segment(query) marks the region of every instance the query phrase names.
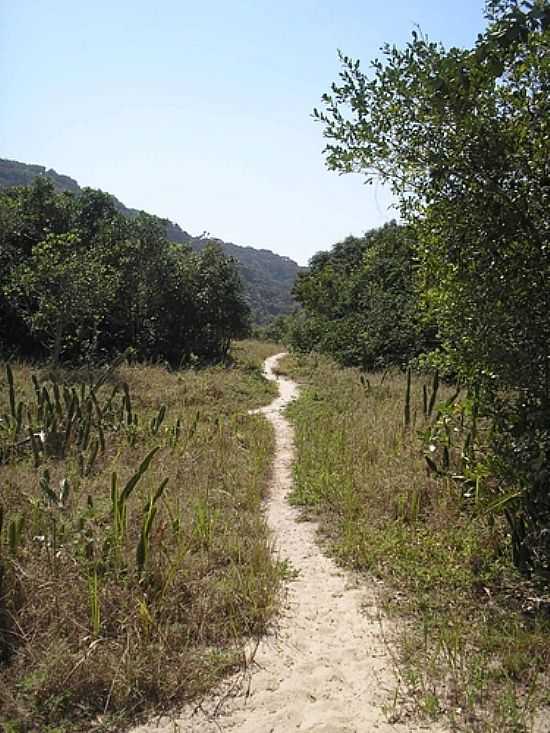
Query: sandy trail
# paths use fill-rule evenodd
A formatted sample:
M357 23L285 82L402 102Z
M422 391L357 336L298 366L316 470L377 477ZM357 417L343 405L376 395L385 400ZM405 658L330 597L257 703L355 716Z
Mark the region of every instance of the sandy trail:
M281 411L296 395L297 387L292 381L275 376L273 369L283 353L266 359L264 371L267 378L278 382L280 395L270 405L259 410L275 427L276 449L270 495L267 507L267 520L275 538L276 552L299 574L288 585L285 605L276 636L264 637L256 650L247 685L229 680L199 708L189 706L175 719L164 719L135 729L133 733L217 733L228 731L243 733L287 733L294 730L303 733L409 733L420 730L443 731L441 727L417 725L412 722L390 724L392 694L397 684L391 659L384 642L373 590L354 587L351 577L338 568L332 560L323 555L315 540L316 525L299 521L299 512L288 504L287 497L292 485L293 430Z

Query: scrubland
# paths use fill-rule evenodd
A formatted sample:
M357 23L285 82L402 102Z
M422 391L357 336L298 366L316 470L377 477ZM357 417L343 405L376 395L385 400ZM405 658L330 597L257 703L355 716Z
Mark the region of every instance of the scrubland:
M208 690L225 673L240 668L244 640L266 632L277 609L282 567L273 559L261 505L273 450L271 429L261 416L248 415L248 410L271 401L275 389L261 377L261 360L278 349L275 345L241 342L232 349L232 366L171 372L162 366L121 364L110 370L50 371L44 367L21 364L2 365L0 397L0 718L4 732L120 730L129 721L176 705Z
M387 712L399 720L401 700L410 700L422 714L447 721L454 731L530 731L536 712L550 702L548 675L550 652L548 579L520 575L512 562L509 532L503 518L480 493L488 488L468 472L468 434L473 422L453 416L454 387L441 385L434 397L432 376L410 376L398 372L363 375L359 370L338 368L329 358L314 356L286 357L279 369L304 383L300 399L288 409L296 428L297 458L293 501L320 521L323 543L340 562L377 579L382 606L397 622L391 643L401 671L404 688L395 692L395 709ZM478 425L477 445L483 444L482 425ZM549 729L539 722L538 730Z

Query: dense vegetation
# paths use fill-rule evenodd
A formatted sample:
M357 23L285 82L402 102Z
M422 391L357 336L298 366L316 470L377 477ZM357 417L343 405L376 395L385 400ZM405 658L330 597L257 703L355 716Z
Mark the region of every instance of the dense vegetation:
M239 271L245 287L245 294L251 309L253 324L264 325L270 323L275 319L291 314L296 308L296 303L292 294L293 285L300 270L299 266L290 258L278 255L268 250L242 246L216 239L212 240L207 237L190 237L189 244L193 250L200 251L211 243L220 246L225 254L239 262Z
M291 292L299 266L289 258L280 256L270 251L241 246L205 235L193 236L172 221L149 215L150 221L156 223L169 241L187 246L196 252L200 252L206 247L213 244L221 249L225 255L234 258L238 264L239 273L244 285L245 296L251 310L252 321L257 324L265 324L275 317L290 313L296 308ZM29 185L38 177L45 178L51 181L58 192L69 192L77 194L82 190L75 179L39 165L32 165L0 158L0 189L14 186ZM115 197L111 195L111 199L117 211L132 220L138 218L143 212L127 207Z
M235 263L214 246L207 247L199 255L184 246L170 244L157 220L143 213L130 220L117 212L110 196L89 188L77 194L56 192L51 182L39 176L30 186L0 191L0 347L3 353L29 358L50 358L55 362L85 362L106 360L124 351L138 359L165 360L174 365L225 358L232 338L243 335L248 327L249 311Z
M330 253L318 253L310 262L308 272L299 274L294 290L297 299L305 309L288 324L289 339L292 346L301 351L317 350L329 354L345 365L361 366L366 369L383 368L390 365L406 363L429 348L433 341L433 330L421 322L417 293L415 287L415 237L413 228L391 223L360 238L350 237L335 246Z
M315 258L310 273L298 280L297 297L305 304L305 317L294 340L296 346L320 348L348 363L370 367L406 363L425 346L427 356L416 363L431 364L464 388L463 395L448 412L446 425L434 430L429 439L445 451L443 465L432 461L433 470L446 472L466 488L475 484L487 507L505 514L511 535L514 560L523 571L550 571L550 252L548 239L550 191L549 149L550 133L550 9L546 2L517 3L513 0L494 0L487 4L488 25L472 49L444 48L415 33L404 50L386 45L383 61L374 60L370 76L363 72L359 62L343 55L340 79L323 98L324 110L315 112L329 141L326 150L328 167L341 172L358 171L371 180L375 175L390 184L400 204L405 227L389 227L337 246L332 253ZM450 464L457 430L467 421L471 432L460 449L467 458L466 466ZM385 248L391 251L391 267L387 269ZM423 329L420 341L414 330Z
M261 504L272 456L272 432L262 416L248 414L248 409L271 401L274 389L261 377L261 360L274 351L273 345L243 343L232 347L233 366L174 372L159 366L141 366L124 362L102 371L33 369L25 364L1 365L0 379L0 603L0 727L5 733L120 730L140 713L162 712L210 688L222 675L243 665L243 641L264 632L277 605L282 566L272 557Z

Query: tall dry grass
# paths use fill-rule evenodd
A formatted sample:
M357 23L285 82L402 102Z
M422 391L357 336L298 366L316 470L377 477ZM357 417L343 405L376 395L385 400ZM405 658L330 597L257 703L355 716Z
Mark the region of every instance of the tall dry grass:
M0 722L5 731L68 731L121 729L129 720L154 711L166 711L210 688L221 676L241 665L244 639L264 633L277 608L281 568L271 557L269 536L261 509L273 449L271 428L261 417L248 415L248 409L271 401L274 389L261 377L261 357L278 349L272 345L237 344L232 367L172 373L158 366L119 366L95 393L98 406L87 421L88 397L80 401L81 423L74 416L68 429L69 396L47 431L69 436L63 451L33 450L27 438L29 421L38 436L41 416L30 374L37 374L40 388L46 387L54 404L52 376L62 396L64 386L84 397L91 374L39 370L21 364L13 367L16 404L25 403L19 436L14 434L8 382L4 368L0 388L1 427L0 502L3 517L0 533ZM93 458L94 442L101 431L104 437Z
M289 410L296 427L297 458L293 501L319 517L323 534L331 550L341 562L382 579L381 592L385 609L400 618L401 633L394 641L406 687L396 691L394 718L413 701L417 710L434 717L444 717L454 731L529 731L537 708L550 702L548 675L550 652L548 590L518 575L511 561L509 530L500 518L475 507L475 485L436 471L445 462L457 462L454 433L449 436L449 450L425 442L434 431L434 416L425 417L433 392L431 376L412 376L409 388L406 374L364 375L353 369L343 370L321 356L285 359L280 368L305 383L299 399ZM440 386L432 412L457 393L452 387ZM452 432L452 421L441 421Z

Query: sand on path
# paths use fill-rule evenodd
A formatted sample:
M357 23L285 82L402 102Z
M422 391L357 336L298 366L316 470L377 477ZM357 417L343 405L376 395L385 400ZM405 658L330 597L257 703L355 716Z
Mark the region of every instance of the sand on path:
M359 587L320 550L315 540L315 523L300 521L299 511L289 505L287 498L292 486L293 430L281 411L297 394L296 383L274 374L274 368L284 353L266 359L264 370L266 377L278 383L279 395L270 405L253 412L263 413L275 428L276 447L270 491L266 509L267 520L274 537L276 554L288 562L298 576L287 584L285 603L276 634L264 638L247 652L254 657L247 676L228 680L199 706L187 706L176 718L162 719L134 729L133 733L288 733L293 730L302 733L408 733L422 730L443 731L438 725L424 725L410 721L391 723L393 693L398 685L393 663L385 643L374 591L363 584Z

